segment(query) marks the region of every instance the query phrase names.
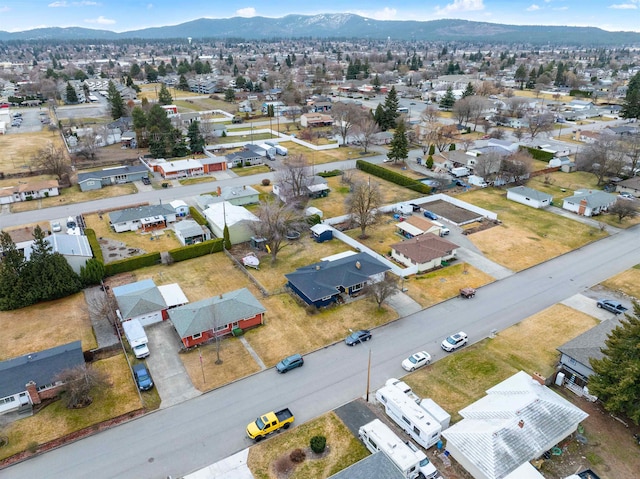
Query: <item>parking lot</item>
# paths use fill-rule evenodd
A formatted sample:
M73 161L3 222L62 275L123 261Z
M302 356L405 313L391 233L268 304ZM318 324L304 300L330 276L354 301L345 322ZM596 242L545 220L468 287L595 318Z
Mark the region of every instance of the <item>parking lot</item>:
M50 118L48 109L44 108L20 108L16 109L12 109L12 119L11 123L7 125L7 134L39 132L46 124L50 124Z

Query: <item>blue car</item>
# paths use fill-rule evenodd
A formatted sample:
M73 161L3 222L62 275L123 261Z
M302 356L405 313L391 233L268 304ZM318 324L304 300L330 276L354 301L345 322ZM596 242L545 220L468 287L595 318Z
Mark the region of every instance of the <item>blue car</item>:
M276 370L280 373L285 373L290 370L303 366L304 362L303 357L299 354L295 354L286 358L279 362L276 366Z
M150 390L153 386L153 382L151 378L150 374L147 368L144 363L140 363L133 366L133 373L138 387L141 391L145 391Z
M371 339L371 332L368 330L360 330L351 333L345 340L345 343L349 346L351 346L365 342Z
M425 217L430 219L433 220L437 220L438 218L438 216L434 213L428 210L424 210L423 213Z

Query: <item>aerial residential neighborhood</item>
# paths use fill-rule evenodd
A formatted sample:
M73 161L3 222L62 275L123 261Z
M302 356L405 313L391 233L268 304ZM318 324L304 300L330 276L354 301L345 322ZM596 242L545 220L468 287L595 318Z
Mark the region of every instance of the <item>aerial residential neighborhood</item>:
M200 19L212 31L228 28L237 34L201 34L197 24L118 33L80 28L75 32L42 29L41 37L0 30L0 375L0 474L4 477L240 478L611 479L635 477L640 468L637 354L640 287L640 126L640 33L599 30L589 38L582 27L549 27L547 34L525 25L489 40L481 30L492 24L454 20L430 36L403 21L385 22L347 13L353 34L347 36L334 15L307 17L324 22L324 30L300 34L298 20L255 17L254 32L245 26L248 18ZM458 23L478 26L466 37L450 37ZM288 35L266 35L278 19ZM369 36L359 20L369 20L380 32ZM388 30L401 23L408 31Z

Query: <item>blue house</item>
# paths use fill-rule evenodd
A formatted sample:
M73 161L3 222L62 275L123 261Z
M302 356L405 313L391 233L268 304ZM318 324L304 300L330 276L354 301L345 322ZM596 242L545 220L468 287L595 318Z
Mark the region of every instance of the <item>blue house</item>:
M148 178L149 171L145 165L134 165L132 166L123 166L105 169L98 171L83 173L78 173L78 185L82 191L96 190L109 185L129 183L139 180L143 178Z
M370 255L362 252L339 256L336 260L324 260L314 264L299 268L295 272L284 275L288 280L287 286L297 294L305 303L319 307L323 307L359 294L367 283L373 283L381 281L386 273L390 268Z

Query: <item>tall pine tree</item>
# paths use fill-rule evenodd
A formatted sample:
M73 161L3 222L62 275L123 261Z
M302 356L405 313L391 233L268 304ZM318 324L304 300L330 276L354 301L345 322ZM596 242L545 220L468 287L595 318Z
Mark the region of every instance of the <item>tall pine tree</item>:
M409 146L404 122L400 121L397 126L390 144L390 149L386 156L394 162L403 161L408 157Z
M0 310L10 310L19 308L25 306L27 302L25 297L26 291L22 286L21 277L21 273L25 263L23 256L18 250L10 235L4 231L0 231L0 248L3 254L2 262L0 260Z
M627 314L625 319L620 320L620 325L611 331L605 341L605 346L602 350L604 357L600 359L590 359L591 365L595 373L589 377L589 390L601 400L608 411L625 414L637 424L640 424L640 304L634 302L634 315Z
M441 99L439 104L440 108L446 111L450 111L453 107L456 101L451 86L449 86L446 91L445 94Z
M640 72L637 72L630 80L628 84L627 91L621 113L621 117L629 119L636 118L640 118Z
M111 115L114 120L116 120L124 116L125 116L125 105L121 95L112 81L110 81L108 88L108 94L107 98L111 111Z

